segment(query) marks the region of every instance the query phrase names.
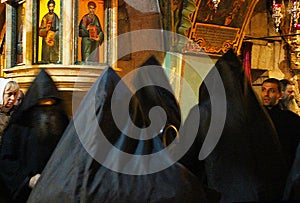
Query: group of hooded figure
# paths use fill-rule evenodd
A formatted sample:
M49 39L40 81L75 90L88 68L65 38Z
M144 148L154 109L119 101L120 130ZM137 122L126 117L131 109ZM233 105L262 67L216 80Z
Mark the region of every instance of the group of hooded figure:
M0 152L0 162L1 200L10 202L217 202L291 200L299 199L299 149L291 172L287 167L276 132L271 120L257 99L245 75L239 58L231 50L222 56L204 80L199 89L199 103L191 109L187 119L183 122L181 117L180 108L162 67L153 56L142 65L150 70L138 72L130 79L130 83L123 81L111 67L106 68L82 100L74 116L70 121L64 109L63 102L55 85L50 76L43 69L37 76L26 93L24 100L12 116L4 132ZM211 132L210 123L212 119L215 106L212 100L220 97L215 73L220 74L226 96L224 124L220 124L222 129L219 137ZM182 143L188 142L193 141L183 155L177 161L173 156L180 148ZM30 178L38 174L40 176L34 188L29 187ZM159 84L165 86L150 85L134 90L136 84ZM208 153L199 160L199 156L203 149L208 149ZM162 108L164 113L152 110L158 106ZM196 134L192 135L191 129L196 129ZM194 117L198 115L199 119L196 123ZM212 145L211 139L217 141ZM164 125L158 125L162 120ZM160 127L153 130L155 125Z

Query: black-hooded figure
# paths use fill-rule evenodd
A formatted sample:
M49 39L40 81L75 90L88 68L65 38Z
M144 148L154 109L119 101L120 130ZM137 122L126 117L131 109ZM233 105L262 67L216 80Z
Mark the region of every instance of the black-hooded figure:
M199 125L198 133L192 146L180 161L184 165L199 177L202 182L210 188L215 190L221 193L221 202L227 202L274 201L281 200L283 193L285 182L288 172L287 163L282 152L278 136L270 118L265 110L259 102L250 84L246 78L240 59L236 56L232 49L222 56L204 80L199 89L199 104L192 109L184 124L182 137L188 137L190 125L195 125ZM196 124L191 116L195 111L200 113L200 122ZM226 96L224 98L217 84L223 84L224 90ZM221 99L226 100L226 106L222 108ZM215 131L220 125L222 129L219 133ZM226 115L221 118L222 112Z
M180 164L175 163L163 170L149 172L149 168L157 166L156 164L164 164L172 161L168 154L162 154L158 163L150 155L160 152L164 147L156 131L154 138L146 140L129 137L133 129L130 122L141 128L148 126L149 106L154 105L159 105L165 110L167 123L176 126L180 123L179 107L173 95L167 93L162 89L154 87L141 88L135 96L131 95L127 107L129 114L127 118L118 110L117 119L124 119L125 126L122 131L118 128L112 112L111 105L116 108L126 102L128 86L124 84L124 88L118 89L119 85L124 83L112 68L106 68L83 100L50 159L37 184L30 195L28 202L148 202L207 202L202 186L195 176ZM153 70L153 75L143 74L137 77L137 83L147 80L153 80L153 76L167 82L162 67ZM144 134L140 132L136 135L140 138ZM143 106L139 101L143 96Z
M56 87L54 82L45 70L41 70L29 88L25 96L23 101L13 115L3 136L3 140L1 149L0 164L0 176L12 202L26 202L29 196L31 190L45 166L53 151L61 137L69 121L68 117L64 109L63 102Z

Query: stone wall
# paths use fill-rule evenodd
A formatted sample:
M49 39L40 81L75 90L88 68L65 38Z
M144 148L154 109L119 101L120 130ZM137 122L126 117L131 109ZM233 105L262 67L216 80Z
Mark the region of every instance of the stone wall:
M159 13L153 6L153 4L148 3L143 5L143 8L135 7L132 5L126 4L126 9L128 14L129 32L135 32L140 30L155 29L162 29L162 23L161 18ZM119 74L122 76L139 67L153 54L160 62L163 62L164 53L153 50L141 50L143 51L136 52L132 51L130 58L128 56L122 59L118 60L117 67L123 70ZM145 38L141 40L133 39L129 34L129 38L130 44L132 50L133 50L140 45L137 43L151 43L151 46L160 48L163 47L163 41L162 36L152 37L154 36L139 36ZM148 37L155 38L155 40L151 40L149 41ZM122 49L122 46L117 48Z
M273 77L278 79L282 79L284 78L293 80L299 82L296 83L296 87L300 85L298 78L300 78L299 74L300 66L295 64L292 60L291 64L287 62L287 52L285 48L285 43L282 37L276 32L271 14L266 9L265 1L260 1L256 7L248 28L246 32L244 40L253 42L252 50L251 67L252 68L253 88L259 96L261 90L260 89L261 83L267 78ZM296 88L296 97L300 98L299 95L299 88Z
M252 56L251 60L252 74L255 75L253 83L255 85L259 85L265 78L270 77L275 77L279 79L283 79L284 75L279 67L280 63L285 59L285 51L283 47L284 43L280 37L276 32L269 14L265 10L262 12L258 12L254 13L245 36L245 40L253 42L252 51ZM256 75L260 73L262 75Z
M251 62L252 72L255 76L256 80L252 82L255 86L261 84L262 80L268 77L274 77L280 79L286 78L291 79L294 75L298 75L298 71L300 67L292 62L289 67L287 60L287 55L283 38L276 32L271 14L267 11L266 6L264 0L263 2L258 4L252 17L244 39L253 43L252 50L252 58ZM256 77L258 73L262 73L260 77Z

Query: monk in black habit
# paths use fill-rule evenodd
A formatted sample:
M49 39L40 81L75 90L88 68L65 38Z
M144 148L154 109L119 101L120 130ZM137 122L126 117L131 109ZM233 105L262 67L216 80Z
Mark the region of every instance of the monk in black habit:
M67 126L69 121L68 117L64 109L63 102L56 87L54 82L45 70L41 70L32 83L27 92L22 103L12 116L3 136L3 140L1 148L0 171L0 177L3 181L3 186L7 191L7 195L11 202L26 202L29 196L31 189L29 185L32 177L41 173L62 135L64 130Z
M153 133L153 139L136 139L128 136L132 129L128 123L132 122L140 128L146 128L149 124L148 111L152 105L160 105L166 113L166 126L171 125L178 127L180 120L179 107L173 95L155 86L149 86L138 90L132 97L127 108L129 112L128 117L123 118L126 124L122 131L116 126L115 119L112 114L111 106L124 104L127 90L123 89L117 90L116 86L123 82L111 68L106 68L82 101L74 117L49 161L30 197L28 202L206 202L207 200L200 182L185 167L176 163L160 171L142 174L154 165L150 162L141 161L141 155L149 155L161 151L163 147L160 137L160 132ZM165 84L167 80L161 66L154 75L142 74L137 77L137 81L153 80L153 76L162 79ZM173 162L165 153L160 160L161 163ZM123 160L119 151L125 152L130 158ZM144 65L156 63L153 57ZM130 174L130 171L141 172L139 175ZM115 166L119 166L120 171L110 169ZM96 143L101 143L98 147Z
M259 102L248 81L245 76L242 64L239 58L230 50L220 58L213 69L205 78L199 89L199 104L192 109L184 125L182 137L189 137L189 127L196 124L192 116L194 112L200 111L200 115L199 130L192 146L180 161L189 169L198 176L201 181L210 188L220 192L222 196L221 201L228 202L258 201L275 200L281 200L287 174L287 164L282 153L279 139L271 120ZM225 123L219 139L217 134L207 135L212 116L212 108L218 108L219 101L214 101L217 106L213 107L211 98L218 98L221 91L216 84L220 83L217 76L219 74L221 81L224 85L226 96L226 104L224 109L219 109L217 116L221 115L221 111L226 112ZM199 153L203 155L213 147L212 152L205 156L203 161L198 159ZM222 124L222 120L218 120L213 125L217 126ZM204 140L208 141L205 146ZM217 143L214 148L214 143Z

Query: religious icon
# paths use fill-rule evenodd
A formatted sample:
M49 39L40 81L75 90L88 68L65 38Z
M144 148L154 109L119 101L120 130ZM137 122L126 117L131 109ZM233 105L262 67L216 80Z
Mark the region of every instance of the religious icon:
M57 3L53 0L49 0L47 3L48 14L47 12L42 18L41 23L39 27L39 36L40 36L42 40L41 51L41 60L39 60L43 63L59 63L59 21L60 21L59 17L54 11L55 8ZM41 2L41 4L46 2Z
M101 12L103 12L103 6L104 2L99 3L99 1L90 1L86 4L84 1L82 7L86 8L85 12L83 11L81 13L87 13L82 15L79 25L79 60L86 62L101 62L101 55L103 55L103 51L104 50L100 51L100 46L102 45L104 38L104 34L102 26L101 21L103 21L102 17Z

